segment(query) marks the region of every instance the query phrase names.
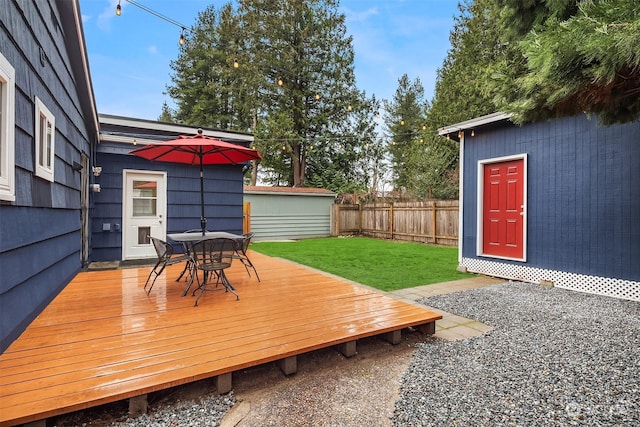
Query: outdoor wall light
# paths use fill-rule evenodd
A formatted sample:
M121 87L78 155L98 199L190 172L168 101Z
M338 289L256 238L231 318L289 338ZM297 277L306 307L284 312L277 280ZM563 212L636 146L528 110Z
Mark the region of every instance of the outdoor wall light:
M100 184L90 184L90 188L92 192L97 193L99 193L101 191L101 187Z
M93 175L97 177L100 176L100 175L102 171L102 167L100 166L93 166L92 169Z

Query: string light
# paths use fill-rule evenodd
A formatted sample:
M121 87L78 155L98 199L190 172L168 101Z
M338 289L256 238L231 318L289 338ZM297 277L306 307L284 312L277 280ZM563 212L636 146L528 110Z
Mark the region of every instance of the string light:
M239 67L239 63L237 59L234 59L233 66L234 69L238 69Z
M476 136L475 135L475 131L476 130L472 129L471 134L472 137Z
M134 0L123 0L125 1L153 15L154 16L180 28L181 32L179 40L180 45L183 45L185 41L185 36L186 26L144 5ZM121 2L122 0L118 0L115 12L117 16L121 16L122 11Z
M279 85L277 86L283 86L283 82L282 78L278 78L277 84Z

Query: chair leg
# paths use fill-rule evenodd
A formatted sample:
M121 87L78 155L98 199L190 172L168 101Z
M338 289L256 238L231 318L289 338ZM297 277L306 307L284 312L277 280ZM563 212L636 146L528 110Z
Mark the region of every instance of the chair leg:
M177 277L176 282L180 281L180 280L184 275L186 273L190 266L190 261L186 261L185 266L179 276Z
M230 282L226 276L223 269L214 271L205 272L205 277L202 284L195 288L192 295L195 295L195 293L199 288L201 291L194 303L194 307L198 305L198 301L207 290L208 283L207 282L207 275L211 274L216 276L216 288L220 283L224 288L226 292L230 292L236 296L236 300L239 300L239 296L235 290L234 286Z
M160 261L158 261L152 269L149 274L145 283L144 289L146 290L148 284L151 277L151 275L155 273L155 276L147 292L148 296L149 295L154 285L157 278L163 271L166 266L166 264L165 264ZM159 264L163 264L159 271L155 270L161 265Z
M251 261L246 254L237 251L237 255L236 259L237 259L242 263L246 270L250 278L251 276L249 268L250 267L252 268L255 274L258 281L259 282L261 281L260 280L259 276L255 267Z
M255 274L258 281L259 283L260 281L260 280L259 276L255 267L249 258L247 258L248 263L251 268L253 269Z
M239 296L235 290L235 288L228 279L223 269L218 274L224 287L226 291L228 291L232 293L236 296L236 300L239 300Z

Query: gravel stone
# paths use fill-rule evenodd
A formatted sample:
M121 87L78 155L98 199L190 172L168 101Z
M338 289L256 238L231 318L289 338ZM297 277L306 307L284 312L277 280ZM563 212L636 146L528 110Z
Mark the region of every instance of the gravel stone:
M393 426L527 426L540 425L565 426L639 426L640 419L640 303L530 284L515 282L424 299L421 303L485 323L496 328L480 336L462 341L437 340L419 345L411 365L403 376L399 399L395 406Z

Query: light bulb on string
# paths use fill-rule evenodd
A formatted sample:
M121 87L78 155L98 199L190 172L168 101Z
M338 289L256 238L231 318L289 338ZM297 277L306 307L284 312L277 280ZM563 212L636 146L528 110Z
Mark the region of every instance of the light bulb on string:
M121 16L122 11L121 7L120 0L119 0L118 4L117 4L115 12L116 16Z
M319 93L315 95L315 97L316 101L320 100L320 95Z
M476 136L475 135L475 130L472 129L471 134L472 137Z
M239 63L237 59L234 59L233 66L234 69L238 69L239 67Z
M404 120L401 120L400 123L401 126L404 126L405 122Z
M347 107L348 112L349 111L352 111L352 106L349 104Z
M183 45L185 41L184 32L184 28L182 28L182 31L180 35L179 42L180 45Z

